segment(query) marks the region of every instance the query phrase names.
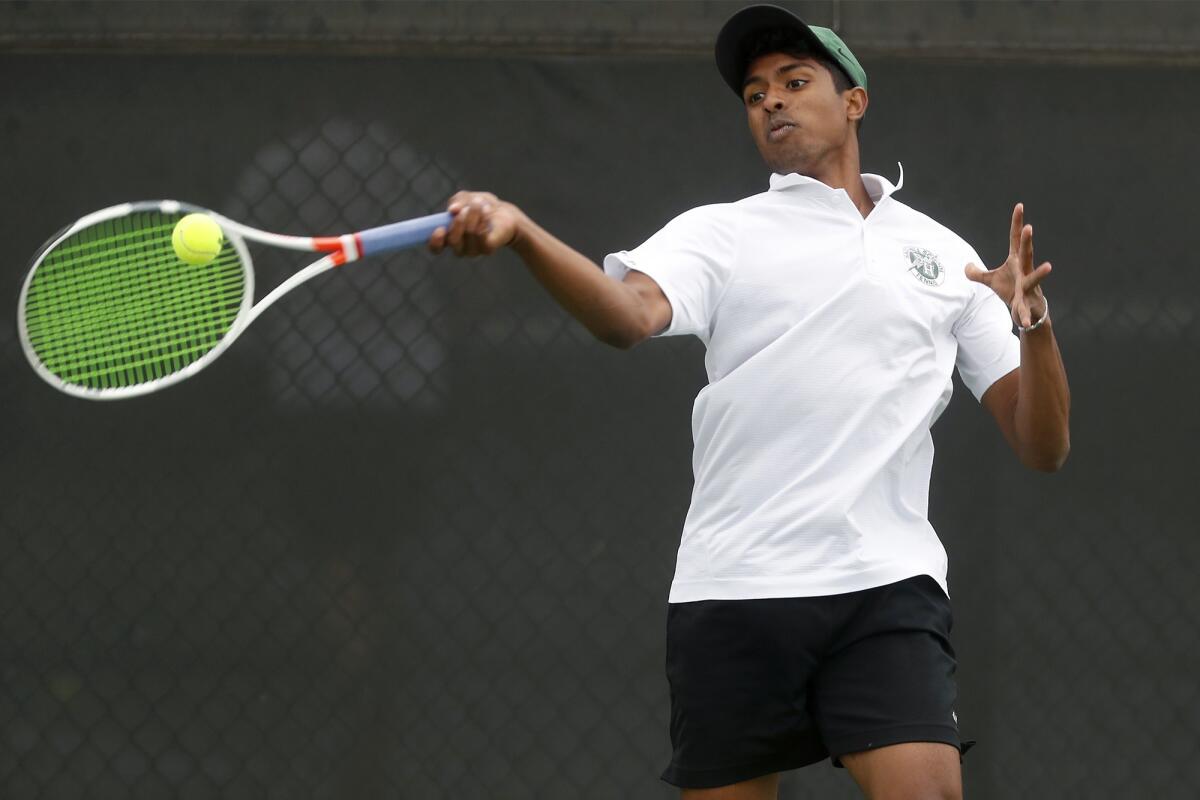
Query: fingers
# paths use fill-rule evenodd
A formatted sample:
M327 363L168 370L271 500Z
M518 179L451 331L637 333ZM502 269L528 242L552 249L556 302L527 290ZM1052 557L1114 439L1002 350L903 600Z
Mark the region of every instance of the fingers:
M447 243L457 255L464 255L466 246L464 242L464 237L474 209L472 205L468 204L452 211L454 217L451 222Z
M1021 231L1020 242L1020 265L1022 274L1029 274L1033 268L1033 229L1032 225L1024 225Z
M1029 327L1033 320L1033 305L1041 309L1038 313L1039 319L1044 310L1044 299L1039 287L1040 283L1051 273L1052 267L1049 262L1045 262L1020 281L1020 290L1014 297L1012 305L1012 315L1015 322L1022 327Z
M1026 277L1023 283L1025 291L1032 291L1038 287L1045 278L1049 275L1052 270L1051 262L1045 262Z
M1028 327L1031 321L1029 303L1027 297L1023 292L1017 291L1013 297L1010 306L1010 314L1015 324L1021 327Z
M1014 208L1010 228L1010 255L1016 255L1019 250L1024 219L1024 210L1023 203L1017 203Z
M1016 203L1013 210L1009 236L1009 256L1004 265L994 271L985 273L973 264L968 264L965 271L968 279L987 285L1009 304L1013 322L1022 327L1029 327L1031 323L1031 305L1040 307L1042 303L1039 285L1050 274L1051 266L1048 261L1033 269L1033 226L1024 223L1024 203Z
M453 218L448 228L439 228L431 237L429 244L431 252L438 253L448 246L459 256L474 256L493 252L497 247L490 242L491 218L493 212L500 204L496 195L486 192L460 191L451 197L447 207Z
M440 227L435 230L428 241L428 248L431 253L440 254L448 246L452 246L451 236L457 219L452 219L450 227ZM446 209L452 214L456 214L470 199L474 193L467 191L460 191L451 196Z
M492 253L497 248L490 246L488 234L492 227L492 218L495 206L490 201L475 199L463 211L463 247L459 255L475 256Z
M440 254L444 248L446 243L447 231L446 227L437 227L431 236L428 242L428 248L431 253L436 254Z
M1032 322L1028 305L1023 299L1014 303L1012 311L1014 316L1019 326L1025 328L1030 326Z
M467 207L474 193L467 191L459 191L452 196L448 204L447 209L453 216L443 238L443 247L450 247L457 255L462 255L462 249L463 225L465 221L463 215L463 209Z
M965 268L966 277L970 280L990 286L994 278L993 273L983 269L973 263L968 263Z
M492 193L488 192L466 191L458 191L448 200L447 210L453 212L462 207L472 202L498 202L498 198Z

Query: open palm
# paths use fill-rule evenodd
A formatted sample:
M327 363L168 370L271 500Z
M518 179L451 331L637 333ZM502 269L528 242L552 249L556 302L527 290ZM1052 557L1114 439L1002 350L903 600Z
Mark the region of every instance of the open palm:
M994 270L984 270L979 265L971 264L966 265L966 274L969 279L988 286L1008 305L1014 322L1021 327L1028 327L1045 314L1046 302L1039 285L1052 269L1050 262L1045 262L1035 269L1033 265L1033 225L1024 225L1024 204L1018 203L1014 208L1010 230L1010 248L1006 261Z

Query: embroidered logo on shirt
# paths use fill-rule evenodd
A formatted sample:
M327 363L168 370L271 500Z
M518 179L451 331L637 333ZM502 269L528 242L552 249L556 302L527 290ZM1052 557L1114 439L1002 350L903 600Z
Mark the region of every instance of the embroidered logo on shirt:
M921 282L931 286L937 286L943 283L945 276L945 271L937 258L936 254L926 249L913 247L905 247L904 252L910 264L909 272Z

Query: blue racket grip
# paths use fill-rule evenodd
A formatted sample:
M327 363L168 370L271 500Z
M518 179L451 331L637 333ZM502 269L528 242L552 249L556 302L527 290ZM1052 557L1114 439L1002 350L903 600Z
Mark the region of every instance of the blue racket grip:
M437 228L449 226L453 217L449 212L436 214L363 230L357 235L361 248L361 257L420 245L425 243Z

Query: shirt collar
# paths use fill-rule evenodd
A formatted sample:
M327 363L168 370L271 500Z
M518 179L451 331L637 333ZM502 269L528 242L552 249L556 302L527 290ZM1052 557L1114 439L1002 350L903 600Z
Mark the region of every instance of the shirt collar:
M898 162L899 172L898 184L894 185L884 177L874 174L862 174L861 178L872 200L877 203L902 188L904 183L904 173L902 164ZM820 186L829 189L823 183L813 178L795 173L784 174L773 173L770 178L770 190L776 191L795 186Z

